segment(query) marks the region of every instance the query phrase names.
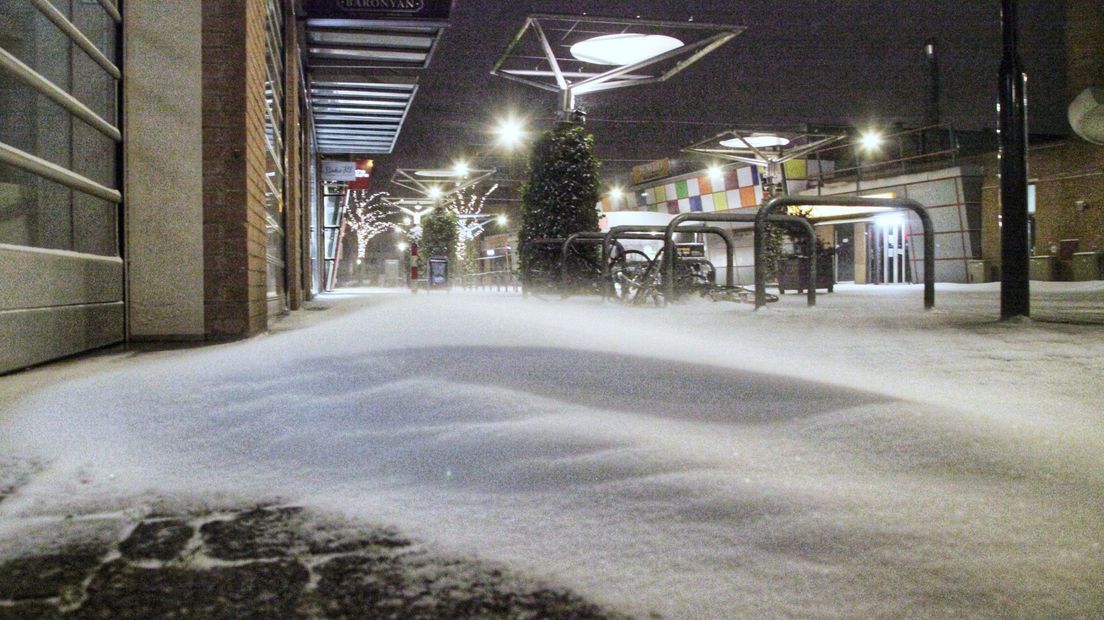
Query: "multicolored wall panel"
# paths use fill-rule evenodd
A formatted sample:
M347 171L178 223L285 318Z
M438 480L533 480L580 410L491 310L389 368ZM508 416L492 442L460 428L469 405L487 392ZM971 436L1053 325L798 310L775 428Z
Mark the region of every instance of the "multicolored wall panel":
M602 211L637 210L675 214L687 212L711 212L759 206L763 199L763 190L758 169L753 166L733 166L722 169L722 174L714 177L704 173L700 176L685 177L675 180L667 180L636 190L635 195L627 194L616 200L604 196L599 206Z

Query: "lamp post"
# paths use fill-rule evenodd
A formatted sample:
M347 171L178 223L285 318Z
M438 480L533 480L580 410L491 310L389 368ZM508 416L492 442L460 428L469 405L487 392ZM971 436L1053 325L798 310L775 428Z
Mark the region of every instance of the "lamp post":
M1002 0L1001 14L1003 51L1000 72L999 126L1000 130L1001 264L1001 319L1006 320L1021 316L1030 316L1030 308L1026 154L1027 148L1026 115L1026 77L1018 54L1015 0Z
M433 206L422 209L411 209L398 204L395 206L402 212L407 215L411 225L411 232L420 231L422 217L428 214L434 210ZM412 290L416 286L415 282L418 278L417 257L417 234L410 234L410 242L409 246L411 259L410 270L410 277Z

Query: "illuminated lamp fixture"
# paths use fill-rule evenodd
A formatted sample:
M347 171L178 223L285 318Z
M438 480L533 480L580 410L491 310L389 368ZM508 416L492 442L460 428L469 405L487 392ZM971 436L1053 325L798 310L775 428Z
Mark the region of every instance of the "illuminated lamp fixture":
M442 169L436 169L418 170L413 173L417 176L432 178L450 178L458 176L462 176L456 168L450 170Z
M693 22L572 15L534 14L528 16L525 22L491 70L493 75L559 94L560 101L557 121L581 125L585 114L575 106L575 97L627 87L664 82L744 31L742 26ZM573 3L557 3L566 6Z
M494 132L497 136L497 142L502 146L509 148L513 148L517 146L524 140L525 134L523 123L515 118L512 117L507 119L500 121Z
M462 178L468 176L470 171L469 167L466 163L461 161L456 163L453 168L454 175Z
M622 188L616 186L610 189L609 194L610 198L614 200L620 200L623 195L623 191Z
M441 198L442 194L442 189L438 186L431 186L428 191L428 196L433 199Z
M881 145L883 141L883 137L881 133L875 130L869 130L862 133L859 142L863 150L870 151L878 149Z
M740 138L732 138L719 142L723 146L733 148L764 148L785 146L789 144L790 140L786 138L772 134L754 134Z
M655 57L683 46L683 41L666 35L630 33L597 36L577 43L571 46L570 51L571 55L578 60L593 64L619 66L631 65Z

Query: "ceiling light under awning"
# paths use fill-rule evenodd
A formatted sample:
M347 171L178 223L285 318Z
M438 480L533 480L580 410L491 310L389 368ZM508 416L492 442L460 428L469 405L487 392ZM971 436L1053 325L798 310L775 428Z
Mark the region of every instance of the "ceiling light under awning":
M683 46L683 42L676 38L664 35L654 35L634 33L623 33L595 37L582 41L571 46L570 52L573 57L581 61L593 64L620 66L630 65L647 60Z

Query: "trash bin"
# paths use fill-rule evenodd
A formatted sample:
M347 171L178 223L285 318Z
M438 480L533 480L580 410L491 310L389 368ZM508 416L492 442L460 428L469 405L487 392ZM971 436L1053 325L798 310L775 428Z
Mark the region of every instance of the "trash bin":
M1098 252L1077 252L1072 255L1071 266L1071 279L1076 281L1097 280L1104 280L1104 253Z
M967 283L983 283L992 281L989 266L987 261L979 259L967 260Z
M1030 257L1029 276L1031 280L1044 281L1053 281L1057 279L1058 257L1053 255L1043 255Z

